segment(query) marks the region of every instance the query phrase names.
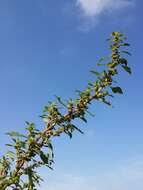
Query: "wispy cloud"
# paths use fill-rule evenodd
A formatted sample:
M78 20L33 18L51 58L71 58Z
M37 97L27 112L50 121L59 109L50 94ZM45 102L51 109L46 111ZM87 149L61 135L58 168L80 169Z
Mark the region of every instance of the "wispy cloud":
M93 176L88 176L86 172L85 171L85 176L83 175L72 174L58 173L60 174L55 173L55 175L50 179L48 184L47 187L45 185L44 188L40 190L44 190L46 189L51 190L68 190L66 189L73 190L116 190L136 190L134 189L142 190L143 188L143 182L142 184L143 178L143 157L141 156L142 157L136 159L127 161L119 165L115 168L113 170L113 168L109 171L105 171L104 173L98 172Z
M104 12L107 11L115 11L120 9L123 8L133 5L133 0L76 0L76 5L80 10L84 16L90 17L94 17L98 16Z
M113 13L117 13L119 11L124 9L125 10L130 7L131 7L135 4L135 0L76 0L75 3L75 5L78 10L79 15L82 20L82 25L84 26L81 28L87 30L91 27L96 25L95 24L99 23L100 20L102 16L112 15Z

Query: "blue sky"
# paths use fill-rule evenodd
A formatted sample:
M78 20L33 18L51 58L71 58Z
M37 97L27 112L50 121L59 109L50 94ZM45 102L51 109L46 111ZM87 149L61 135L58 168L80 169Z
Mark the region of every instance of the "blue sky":
M75 92L76 89L83 89L91 78L89 70L96 68L96 63L100 56L108 54L108 48L105 40L109 36L112 31L119 31L126 34L131 45L130 49L133 55L128 59L133 70L132 77L122 72L118 80L124 91L124 96L117 95L113 101L114 109L95 103L92 107L96 114L95 118L88 117L88 124L80 123L78 124L85 131L85 135L75 134L72 140L65 137L54 140L55 154L55 162L54 171L50 171L46 169L42 169L42 174L45 181L39 189L43 190L47 189L52 190L64 190L68 188L70 190L128 190L143 190L143 151L142 147L143 141L143 123L142 119L143 111L143 93L142 84L143 78L142 59L142 41L143 27L142 20L143 14L142 12L143 2L138 0L62 0L58 1L54 0L31 0L19 1L1 0L0 5L0 110L1 130L0 135L1 155L5 149L4 144L8 141L8 137L4 133L10 130L23 131L25 125L25 121L31 121L41 125L39 116L43 108L50 100L54 100L54 94L58 95L66 99L70 97L76 97Z

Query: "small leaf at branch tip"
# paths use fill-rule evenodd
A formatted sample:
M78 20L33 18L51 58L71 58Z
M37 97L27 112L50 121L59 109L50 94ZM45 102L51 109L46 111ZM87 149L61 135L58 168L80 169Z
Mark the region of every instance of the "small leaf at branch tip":
M107 64L104 64L98 63L97 66L105 66Z
M6 146L13 147L13 145L11 144L5 144Z
M126 51L123 51L121 52L127 54L131 56L132 54L130 52Z
M97 76L101 76L101 73L100 73L96 71L93 70L89 71L93 74L95 74Z
M112 91L115 93L123 94L123 92L121 88L119 87L111 87Z
M84 121L86 124L87 122L87 121L84 117L80 117L80 119Z
M92 87L95 86L90 82L88 82L88 85Z
M112 36L116 36L120 34L119 32L112 32Z
M130 44L129 43L126 43L122 44L122 46L130 46Z
M123 69L130 74L132 74L131 68L126 65L122 65Z

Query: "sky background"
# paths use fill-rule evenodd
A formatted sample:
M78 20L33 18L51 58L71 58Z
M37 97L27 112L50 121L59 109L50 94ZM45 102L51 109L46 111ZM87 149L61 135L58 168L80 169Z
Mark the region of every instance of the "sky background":
M42 174L45 180L39 189L42 190L103 190L143 190L143 120L143 90L142 83L143 79L142 54L143 35L142 12L143 2L138 0L58 0L0 0L0 124L1 126L0 137L1 155L5 150L4 144L8 142L8 138L5 134L8 130L24 131L25 121L35 122L41 128L40 116L43 108L50 100L54 100L54 95L58 95L66 99L70 97L76 97L75 90L84 88L89 80L94 79L88 71L96 67L97 60L102 56L109 53L106 40L112 31L119 31L126 34L131 45L132 57L128 58L133 71L132 77L122 71L118 79L120 85L124 90L124 96L117 95L113 101L114 109L109 108L105 105L95 103L91 108L96 114L96 118L88 117L88 124L79 123L79 127L85 131L85 135L75 134L72 140L67 137L62 137L54 140L55 159L54 172L47 169L42 169Z

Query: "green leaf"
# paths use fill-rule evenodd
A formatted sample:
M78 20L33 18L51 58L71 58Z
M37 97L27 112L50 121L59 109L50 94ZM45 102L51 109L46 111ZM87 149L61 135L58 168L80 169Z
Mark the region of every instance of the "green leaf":
M112 36L114 36L114 37L119 35L121 33L117 32L112 32Z
M48 147L52 150L50 151L53 151L53 147L51 143L48 143Z
M15 156L14 152L10 151L8 151L5 155L5 156L10 158L13 159L15 158Z
M98 63L97 66L105 66L107 64L104 64Z
M90 111L86 110L86 111L90 116L95 117L95 114L91 113Z
M72 137L72 133L69 131L64 132L70 137L71 140Z
M42 161L46 164L48 164L49 161L48 156L49 155L44 154L42 150L40 153L40 157Z
M84 132L74 125L72 125L74 129L75 129L82 134L84 134Z
M22 137L27 138L27 136L19 133L20 132L11 131L13 132L7 132L6 134L12 137Z
M130 52L126 51L123 51L121 52L127 54L131 56L132 54Z
M87 120L83 117L81 115L80 119L84 121L86 124L87 122Z
M132 73L131 68L125 65L124 67L124 65L122 66L124 70L130 74Z
M126 67L128 62L127 59L123 58L120 58L120 63L126 65Z
M118 93L123 94L123 92L121 88L119 87L111 87L111 88L114 93Z
M111 62L110 62L106 65L110 68L113 68L115 65L115 63Z
M91 87L93 87L93 84L90 82L88 82L88 85Z
M45 106L43 112L45 113L49 111L49 106Z
M104 56L99 59L99 63L108 59L109 58L111 57L108 55L106 56Z
M9 147L13 147L13 145L11 144L4 144Z
M130 44L128 43L123 43L122 46L130 46Z
M59 96L56 96L56 98L60 104L67 108L66 104L63 102Z
M102 75L98 72L93 70L89 71L93 74L97 75L95 76L99 76Z
M35 124L33 123L29 123L27 127L26 128L29 132L33 132L35 129Z
M102 98L101 101L107 105L111 107L113 105L111 103L104 98Z

